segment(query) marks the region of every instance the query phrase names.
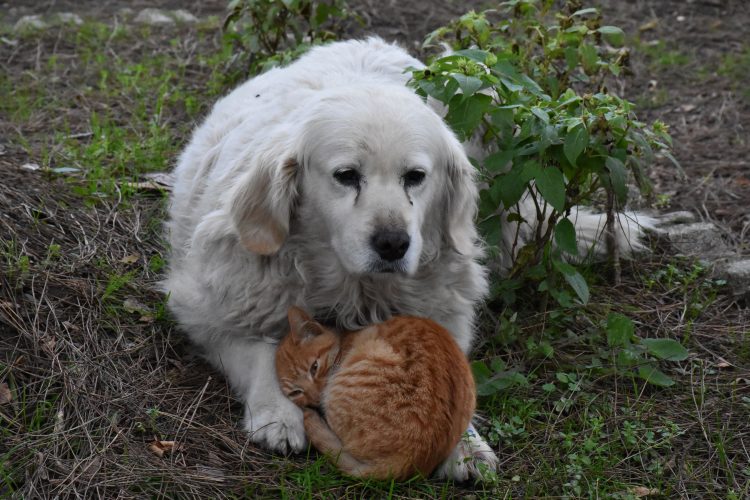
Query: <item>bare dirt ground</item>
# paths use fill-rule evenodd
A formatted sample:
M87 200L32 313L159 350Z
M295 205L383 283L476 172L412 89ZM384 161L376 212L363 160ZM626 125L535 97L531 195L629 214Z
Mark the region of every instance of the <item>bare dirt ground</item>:
M72 12L110 27L102 33L76 34L77 28L55 28L19 38L4 30L0 44L0 414L0 495L20 498L79 497L327 497L418 497L585 496L601 491L620 497L748 498L750 489L750 315L687 263L657 249L654 255L626 269L624 285L615 288L603 283L594 289L593 309L617 305L636 318L639 334L679 338L691 352L691 360L668 372L679 382L675 388L659 390L616 377L594 379L570 410L558 411L539 387L587 362L587 346L562 335L554 345L559 360L552 364L528 358L523 340L502 348L505 363L538 373L538 385L481 402L488 419L484 428L503 461L497 483L453 486L430 480L392 489L390 484L355 483L336 475L316 456L274 457L252 446L237 425L242 410L220 375L203 363L164 312L163 299L154 289L164 267L161 228L165 198L155 191L128 193L123 182L95 184L53 169L100 167L115 170L124 178L150 170L167 170L191 130L222 90L206 91L213 78L209 54L216 50L215 25L140 32L118 38L110 26L122 22L120 8L185 8L202 18L222 15L225 1L49 1L0 3L1 22L8 26L25 14ZM642 120L660 119L669 124L684 175L664 159L650 173L659 193L658 209L686 209L720 225L738 254L750 254L750 7L742 0L608 0L601 3L606 20L625 29L633 41L632 72L619 90L638 106ZM351 2L367 23L352 35L373 32L413 47L429 31L482 2L407 2L364 0ZM147 73L173 97L155 112L156 89L143 89L127 78ZM519 329L530 337L537 335L547 320L533 315ZM478 356L490 356L492 332L488 327ZM175 73L161 81L158 67ZM531 413L534 400L545 411Z

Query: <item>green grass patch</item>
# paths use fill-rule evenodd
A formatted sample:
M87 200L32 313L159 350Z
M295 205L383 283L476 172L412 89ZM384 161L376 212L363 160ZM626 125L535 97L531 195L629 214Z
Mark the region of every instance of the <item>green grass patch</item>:
M750 46L745 46L740 52L736 53L731 52L723 55L718 69L718 73L723 76L730 78L743 99L750 102Z
M647 43L636 40L635 46L638 51L643 53L648 61L650 67L655 70L662 69L670 69L684 66L688 64L693 60L692 56L681 51L672 44L663 40L659 40Z
M39 46L39 62L35 71L14 71L0 75L0 93L9 97L0 101L0 110L20 131L14 139L43 167L52 173L69 179L75 192L90 201L101 199L129 200L138 188L133 185L144 173L168 170L190 132L218 94L225 90L221 69L232 56L227 42L219 42L219 49L214 51L213 36L209 35L202 51L195 51L194 45L207 34L200 31L177 35L156 34L146 27L112 26L97 22L86 22L81 27L60 27L61 41L53 42L45 32L27 33L21 38L24 48L32 51L32 43ZM55 133L36 133L40 122L53 122ZM64 55L47 45L54 43L67 46ZM145 40L149 49L134 51L133 46Z

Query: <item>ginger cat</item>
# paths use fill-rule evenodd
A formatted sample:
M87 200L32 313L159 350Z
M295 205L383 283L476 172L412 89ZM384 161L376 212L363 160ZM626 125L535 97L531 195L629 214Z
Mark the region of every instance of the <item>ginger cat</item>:
M313 321L302 309L291 307L288 312L291 331L279 344L276 356L276 369L282 392L304 410L305 429L310 441L319 451L332 457L343 472L355 477L408 479L418 473L426 477L449 456L468 427L475 408L475 385L468 362L448 331L431 320L412 317L396 317L386 322L357 331L338 334Z

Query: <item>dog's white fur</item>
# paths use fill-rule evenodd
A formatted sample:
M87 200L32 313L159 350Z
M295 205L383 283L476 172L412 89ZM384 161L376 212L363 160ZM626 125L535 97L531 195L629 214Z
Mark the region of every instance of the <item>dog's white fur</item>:
M172 312L193 341L204 348L207 358L224 373L245 404L245 426L254 441L276 451L299 450L306 446L301 411L279 391L274 368L275 342L287 332L286 315L288 306L297 304L319 317L334 319L341 328L353 329L384 320L394 313L430 317L450 330L465 353L472 346L474 308L487 292L486 270L477 260L483 255L474 226L477 191L472 167L464 150L437 112L406 87L406 68L423 65L397 46L373 39L343 42L316 48L291 65L253 78L219 101L182 154L177 168L168 226L172 252L165 286ZM477 473L477 460L495 468L497 460L489 446L472 430L440 472L460 480ZM371 247L372 233L382 228L407 231L411 241L405 256L395 262L384 262ZM354 168L363 176L359 188L340 183L333 174ZM583 240L593 241L602 216L594 215L579 230ZM419 185L405 185L404 175L414 169L426 174ZM506 240L515 234L509 227Z

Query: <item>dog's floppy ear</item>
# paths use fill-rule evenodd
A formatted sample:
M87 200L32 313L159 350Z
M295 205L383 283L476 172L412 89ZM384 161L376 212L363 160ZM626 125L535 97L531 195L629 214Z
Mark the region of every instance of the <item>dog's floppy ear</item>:
M260 157L248 172L243 175L235 189L230 196L229 213L241 242L248 250L261 255L271 255L277 253L288 236L291 213L297 193L295 181L298 169L297 160L290 155L283 157Z
M477 247L477 234L475 226L475 220L477 209L478 190L475 179L476 170L467 157L462 146L454 136L448 142L448 167L447 198L445 219L447 225L446 234L449 243L458 253L472 255Z
M323 327L312 319L304 310L296 306L291 306L288 310L288 320L290 327L290 334L295 344L304 343L323 333Z

